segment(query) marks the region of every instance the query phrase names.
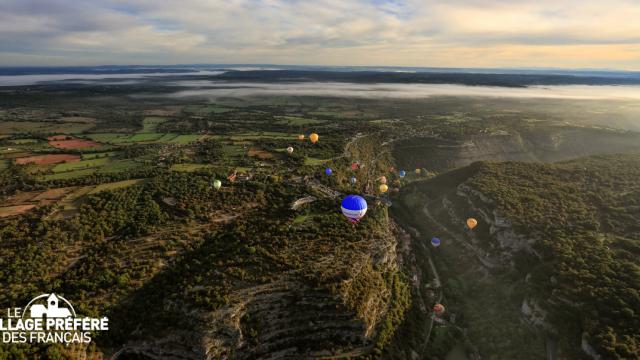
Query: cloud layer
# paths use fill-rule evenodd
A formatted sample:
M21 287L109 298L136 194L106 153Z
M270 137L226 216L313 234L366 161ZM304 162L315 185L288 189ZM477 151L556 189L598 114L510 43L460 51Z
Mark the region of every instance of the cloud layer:
M470 67L547 67L640 69L640 3L636 0L529 0L451 0L447 1L423 0L391 1L377 0L208 0L91 0L83 1L61 0L0 0L0 65L101 64L252 63L339 65L380 65Z

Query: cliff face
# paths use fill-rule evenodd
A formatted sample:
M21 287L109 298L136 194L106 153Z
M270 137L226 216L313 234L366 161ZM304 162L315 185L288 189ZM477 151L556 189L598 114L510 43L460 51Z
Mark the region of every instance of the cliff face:
M533 258L539 257L534 247L535 240L518 233L509 220L497 211L495 202L485 194L461 182L445 179L436 184L424 183L426 192L416 191L419 185L404 190L401 196L404 204L409 203L418 225L423 225L421 230L442 238L442 244L432 255L437 263L444 267L445 273L441 275L445 291L444 305L454 313L461 315L463 322L456 325L467 329L469 337L482 356L499 355L506 358L538 359L545 356L544 333L549 327L546 321L546 311L536 302L519 289L526 288L526 276L515 271L520 257L525 256ZM480 224L473 231L466 228L465 222L468 217L475 217ZM517 340L505 340L512 334L519 334ZM456 297L451 295L451 286L455 286Z
M587 355L593 358L638 358L638 337L637 298L628 295L638 286L637 273L621 269L637 269L640 250L638 243L638 180L640 159L638 155L601 155L550 164L514 162L506 163L478 163L443 174L431 180L412 183L402 193L402 202L415 215L415 222L442 239L442 245L434 252L445 268L453 269L450 289L468 321L470 332L477 340L482 353L505 355L518 349L489 344L491 338L484 333L499 335L491 321L518 333L528 327L536 337L545 337L547 358L578 358ZM469 217L476 217L479 225L472 230L466 228L464 220ZM519 348L536 351L535 340ZM495 307L501 307L500 315L487 316Z
M557 161L595 154L631 153L640 151L640 134L595 128L568 127L551 127L532 130L526 129L518 130L486 132L466 137L464 141L437 137L414 138L398 143L394 151L400 167L408 169L419 168L440 171L461 167L477 161Z
M283 273L274 280L263 284L253 285L237 283L237 287L229 296L228 305L212 312L190 312L183 308L183 316L198 331L176 331L162 338L128 343L115 355L119 359L266 359L356 356L369 354L374 348L380 323L384 320L392 301L392 290L386 281L387 275L397 271L396 240L390 230L362 240L358 246L337 243L324 253L306 253L310 249L298 249L299 255L305 262L304 271Z

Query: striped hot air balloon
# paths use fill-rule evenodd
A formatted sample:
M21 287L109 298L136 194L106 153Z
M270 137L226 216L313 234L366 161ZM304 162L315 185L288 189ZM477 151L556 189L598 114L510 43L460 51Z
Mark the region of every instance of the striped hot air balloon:
M366 200L362 197L358 195L347 195L342 201L341 205L341 209L343 214L349 221L353 223L357 223L366 213L367 209L367 205Z

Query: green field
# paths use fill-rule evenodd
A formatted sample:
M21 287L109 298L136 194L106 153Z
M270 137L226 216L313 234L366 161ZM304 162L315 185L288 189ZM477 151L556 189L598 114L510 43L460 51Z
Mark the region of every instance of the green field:
M177 138L184 137L200 137L200 135L182 135L159 133L142 133L130 134L108 133L104 133L102 134L87 134L88 137L95 141L116 144L125 144L139 142L175 142ZM184 139L179 139L177 142L186 144L186 143L191 142Z
M77 123L51 122L22 121L0 121L0 134L21 134L33 132L45 134L77 134L92 128L95 124Z
M167 118L159 117L145 117L143 120L143 129L138 132L143 133L154 133L156 130L158 125L168 120Z
M235 134L230 137L231 140L236 141L248 140L267 139L297 139L297 134L293 134L280 132L273 132L265 131L263 132L256 132Z
M165 135L161 133L139 133L132 136L125 141L128 142L146 142L155 141L163 137Z
M24 139L19 139L9 140L10 143L18 145L33 144L35 144L39 142L39 140L38 139L34 139L26 138Z
M166 134L165 134L160 138L156 140L156 142L163 143L168 143L170 142L178 136L179 136L178 134L168 133Z
M189 144L189 143L197 141L202 138L202 135L179 135L174 138L168 141L169 143L182 144Z
M89 194L92 194L97 193L101 191L117 189L131 186L142 182L146 180L144 179L134 179L130 180L126 180L117 182L101 184L96 186L96 187L89 192Z
M185 163L181 164L175 164L170 167L171 171L186 172L192 172L200 170L213 168L213 166L209 164L200 164L188 163Z
M118 160L110 162L103 167L100 168L98 172L101 173L116 173L131 170L138 169L144 165L136 161L127 159L128 160Z
M94 168L103 166L110 162L110 159L106 157L102 158L97 158L72 162L58 164L51 170L56 173L79 170L82 169Z
M114 156L118 153L114 151L111 151L107 152L89 153L81 155L82 160L96 159L97 158L110 157Z
M99 142L116 144L124 142L131 136L130 134L114 133L99 133L95 134L90 134L86 135L92 140Z
M304 165L315 166L322 165L328 160L324 159L320 159L308 157L305 157Z
M85 176L93 174L97 170L93 168L84 169L72 171L62 172L51 174L44 175L43 179L46 181L53 180L59 180L76 178Z

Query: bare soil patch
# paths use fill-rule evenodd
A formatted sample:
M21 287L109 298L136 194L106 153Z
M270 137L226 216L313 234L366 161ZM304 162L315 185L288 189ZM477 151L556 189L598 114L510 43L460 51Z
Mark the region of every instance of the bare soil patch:
M24 157L15 159L15 163L22 165L31 163L39 165L54 164L65 162L75 162L81 159L79 155L67 154L47 154L49 155L44 155Z

